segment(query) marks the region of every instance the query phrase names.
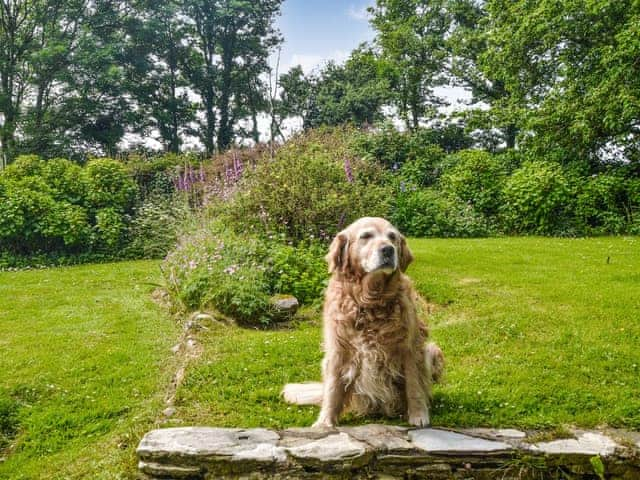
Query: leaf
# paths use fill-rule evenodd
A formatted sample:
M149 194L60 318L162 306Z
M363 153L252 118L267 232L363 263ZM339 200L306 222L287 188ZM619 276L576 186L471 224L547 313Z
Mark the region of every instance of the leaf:
M600 456L595 456L590 458L590 462L594 470L594 473L602 480L604 480L605 469L604 465Z

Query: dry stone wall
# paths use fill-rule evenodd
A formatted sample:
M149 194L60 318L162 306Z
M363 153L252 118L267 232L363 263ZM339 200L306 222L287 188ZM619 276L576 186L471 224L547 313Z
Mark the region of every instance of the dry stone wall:
M621 431L600 432L575 430L572 437L548 441L535 441L540 435L509 429L475 429L456 431L440 429L409 429L395 426L365 425L328 430L301 428L278 431L263 429L230 429L203 427L168 428L151 431L142 440L138 448L139 467L143 477L148 479L289 478L309 479L322 478L348 478L474 480L502 479L506 480L577 479L607 479L640 480L640 435Z

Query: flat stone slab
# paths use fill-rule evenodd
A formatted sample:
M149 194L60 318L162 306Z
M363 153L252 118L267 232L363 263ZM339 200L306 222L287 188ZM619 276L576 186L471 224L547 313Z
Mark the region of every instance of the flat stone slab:
M346 433L337 433L318 440L313 440L294 447L287 448L287 452L293 457L302 461L309 460L322 463L339 463L352 462L359 459L367 454L369 449L365 443L355 440Z
M411 441L416 447L431 453L449 454L453 455L461 453L483 455L492 454L496 452L504 452L514 449L511 445L503 442L491 440L445 430L431 429L417 429L409 432L409 437Z
M417 429L384 425L364 425L335 429L294 428L278 432L265 429L233 429L202 427L169 428L151 431L142 439L137 450L142 478L150 479L277 478L418 478L447 480L504 478L525 480L551 477L559 471L568 472L574 480L595 478L591 459L598 455L605 466L605 479L640 479L640 451L632 441L616 442L611 435L596 431L574 431L575 438L553 440L548 442L527 442L528 433L510 429L473 429L454 431L433 428ZM536 466L529 478L517 459L525 457L532 459Z
M144 436L137 450L137 454L142 461L167 460L175 462L182 458L218 460L237 462L248 461L270 463L286 460L286 455L283 448L276 444L281 438L276 432L264 429L234 429L199 427L184 427L154 430Z
M533 448L548 454L563 455L597 455L605 457L612 455L619 446L617 443L610 438L602 434L594 432L585 432L578 435L577 438L561 439L533 444Z

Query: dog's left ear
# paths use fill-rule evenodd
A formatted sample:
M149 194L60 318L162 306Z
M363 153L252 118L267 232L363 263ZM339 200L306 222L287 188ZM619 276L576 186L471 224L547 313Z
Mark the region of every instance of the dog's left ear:
M405 272L409 265L414 259L413 255L408 246L405 237L401 235L400 238L399 266L401 271Z

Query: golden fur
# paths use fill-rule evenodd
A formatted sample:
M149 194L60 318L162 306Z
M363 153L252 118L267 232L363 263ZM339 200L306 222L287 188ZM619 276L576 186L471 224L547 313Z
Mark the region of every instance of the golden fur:
M323 317L324 331L323 387L321 412L314 426L333 427L342 411L348 410L360 414L383 414L389 416L405 415L411 425L424 426L430 423L428 406L432 382L442 374L444 358L440 349L434 344L427 345L428 331L425 324L417 318L415 304L416 295L408 277L403 273L413 258L405 239L390 223L383 219L366 217L357 221L338 234L332 243L327 258L331 275L325 298Z

